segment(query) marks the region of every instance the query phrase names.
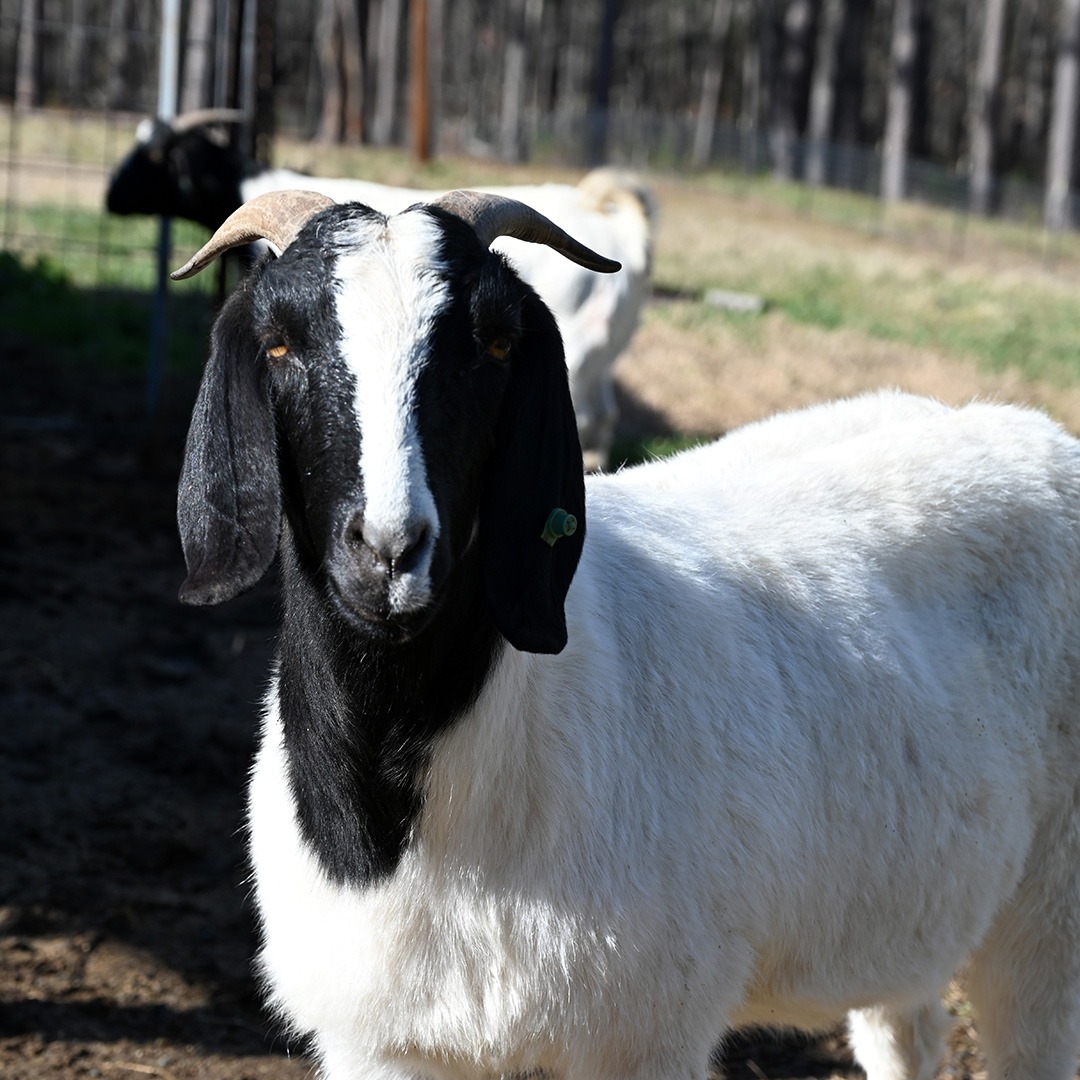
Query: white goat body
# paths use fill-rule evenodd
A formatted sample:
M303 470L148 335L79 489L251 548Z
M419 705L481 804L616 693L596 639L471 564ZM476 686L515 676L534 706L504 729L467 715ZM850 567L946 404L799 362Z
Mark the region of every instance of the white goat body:
M258 227L283 254L259 264L220 312L189 433L177 504L189 603L217 603L251 586L280 555L285 615L249 806L254 880L266 941L260 958L273 1002L294 1030L310 1034L329 1080L545 1073L571 1080L704 1078L712 1045L734 1023L820 1025L848 1012L856 1052L871 1080L931 1079L941 1044L940 988L965 959L993 1080L1072 1078L1080 1036L1080 728L1076 720L1080 650L1080 445L1037 412L981 404L960 409L890 393L769 420L668 461L585 482L561 346L552 314L488 246L497 234L538 237L581 265L611 266L523 206L466 192L392 216L293 193L241 210L180 273L189 274Z
M857 1051L875 1079L933 1075L939 991L964 960L973 957L972 993L983 1020L994 1076L1070 1077L1080 1036L1080 740L1076 677L1080 655L1080 446L1039 413L977 404L956 411L905 396L884 396L777 419L673 460L588 481L589 536L566 602L569 645L556 657L503 649L476 702L436 743L427 772L423 810L395 874L368 888L331 883L299 836L273 685L251 789L252 855L267 944L260 959L279 1011L298 1030L311 1031L329 1077L476 1077L539 1070L571 1077L702 1077L711 1046L732 1023L822 1026L853 1009Z

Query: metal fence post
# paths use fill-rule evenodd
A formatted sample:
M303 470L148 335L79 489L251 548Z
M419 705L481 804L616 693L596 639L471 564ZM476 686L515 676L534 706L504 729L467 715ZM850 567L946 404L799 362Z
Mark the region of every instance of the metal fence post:
M171 248L171 218L161 217L160 222L157 256L157 283L151 321L150 353L148 363L146 394L146 407L148 418L154 419L159 405L167 339L168 277ZM163 6L160 45L158 101L158 118L169 122L176 116L179 62L180 0L165 0Z

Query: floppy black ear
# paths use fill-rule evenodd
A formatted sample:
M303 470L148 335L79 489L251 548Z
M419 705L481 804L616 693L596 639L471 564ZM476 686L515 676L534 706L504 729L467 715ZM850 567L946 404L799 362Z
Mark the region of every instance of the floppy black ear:
M500 632L520 651L558 654L568 641L563 603L581 554L585 531L585 498L582 456L561 341L555 321L539 300L530 299L525 308L523 332L513 354L511 374L499 423L493 467L481 505L480 520L481 565L486 599ZM576 531L550 544L542 537L551 512L558 508L576 517Z
M261 350L251 333L245 294L242 288L225 306L214 327L211 350L193 412L179 484L177 518L188 574L180 590L181 601L191 604L214 604L230 599L255 584L266 571L277 550L281 522L281 498L274 424L261 364Z

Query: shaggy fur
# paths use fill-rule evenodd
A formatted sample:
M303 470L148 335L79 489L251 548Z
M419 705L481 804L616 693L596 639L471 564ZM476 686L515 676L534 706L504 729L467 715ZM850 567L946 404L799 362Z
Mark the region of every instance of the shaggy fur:
M265 943L259 960L273 1006L295 1031L310 1034L327 1078L481 1078L540 1070L570 1080L704 1078L711 1047L734 1023L822 1026L850 1012L854 1046L871 1080L931 1077L941 1050L940 989L966 959L993 1078L1068 1080L1080 1045L1080 445L1039 413L988 404L954 410L903 395L880 395L775 419L669 461L581 482L575 425L555 326L535 295L449 215L415 208L389 220L332 207L242 291L221 316L189 444L180 518L197 599L219 600L243 588L267 559L266 518L281 520L286 621L250 792L251 851ZM401 482L399 524L407 521L422 480L435 508L429 549L411 565L431 600L394 608L389 572L379 572L355 522L375 468ZM356 409L359 364L385 366L384 385L411 378L421 468L398 460L409 440L376 439L386 461L365 454L366 406ZM438 278L441 298L383 307L384 327L363 355L343 355L359 338L340 326L346 256L374 294ZM538 538L548 509L571 508L588 528L550 547ZM277 371L259 356L275 326L292 326L290 359ZM502 360L486 351L492 334L514 345Z

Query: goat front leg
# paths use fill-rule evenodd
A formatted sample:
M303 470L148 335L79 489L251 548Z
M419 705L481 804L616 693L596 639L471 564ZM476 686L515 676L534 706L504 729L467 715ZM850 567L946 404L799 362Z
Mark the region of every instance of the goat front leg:
M933 1080L944 1053L944 1035L951 1022L939 999L908 1008L881 1006L851 1012L848 1019L850 1038L856 1059L866 1072L868 1080Z

